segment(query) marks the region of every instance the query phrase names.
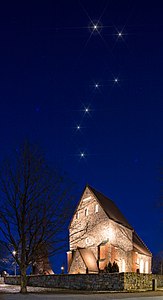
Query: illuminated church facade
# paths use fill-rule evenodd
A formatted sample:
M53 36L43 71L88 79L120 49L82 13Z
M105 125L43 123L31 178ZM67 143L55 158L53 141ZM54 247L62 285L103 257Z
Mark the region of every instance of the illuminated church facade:
M119 267L119 272L130 272L151 273L151 265L152 255L148 248L125 218L114 202L88 185L85 188L76 210L70 223L69 230L69 251L67 252L68 264L68 274L89 273L98 273L104 270L110 260L111 263L116 262Z

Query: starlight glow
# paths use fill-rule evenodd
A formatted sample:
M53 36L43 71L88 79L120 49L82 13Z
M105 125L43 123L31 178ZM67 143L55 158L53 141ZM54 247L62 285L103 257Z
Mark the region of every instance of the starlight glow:
M85 157L85 153L83 152L81 152L80 155L81 158L84 158Z
M95 85L96 90L98 87L99 89L99 84L97 82Z
M92 34L100 34L100 33L102 29L102 23L101 25L100 21L91 21L91 25L90 23L89 28Z

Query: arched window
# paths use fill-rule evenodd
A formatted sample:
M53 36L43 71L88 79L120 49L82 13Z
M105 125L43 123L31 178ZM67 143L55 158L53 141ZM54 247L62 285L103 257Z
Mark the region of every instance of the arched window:
M87 237L85 241L87 245L88 244L89 244L90 241L88 237Z
M85 216L88 216L89 212L88 214L88 208L85 208Z
M148 262L147 260L145 263L145 273L148 274L149 273Z
M143 259L140 259L140 273L144 273L144 263Z
M80 217L80 215L78 211L76 214L76 219L79 219Z
M97 203L95 206L95 213L98 213L99 209L99 207Z
M125 261L126 260L122 259L122 272L125 272Z

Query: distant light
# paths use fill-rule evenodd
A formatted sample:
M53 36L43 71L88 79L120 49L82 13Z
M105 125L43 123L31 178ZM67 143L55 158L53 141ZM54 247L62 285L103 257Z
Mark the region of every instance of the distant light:
M95 85L96 90L98 87L99 89L99 84L97 82Z
M16 254L16 251L14 251L16 250L12 251L13 256L17 255Z
M123 40L125 35L127 34L123 32L125 31L122 30L121 31L117 31L117 35L116 33L117 39L122 39Z
M79 130L81 129L80 125L77 125L76 129Z
M115 78L114 81L116 83L118 83L118 78Z
M90 21L92 22L89 24L89 30L90 30L92 34L100 34L100 33L102 29L102 25L100 21L98 20L94 21Z
M93 31L94 31L98 32L100 28L98 24L99 23L95 23L94 25L93 23Z
M91 114L92 110L93 109L89 106L91 105L86 104L88 105L86 106L83 104L82 112L85 113L83 114L89 116ZM79 124L78 123L78 125L79 125Z
M85 153L83 152L81 152L80 155L81 158L84 158L85 157Z

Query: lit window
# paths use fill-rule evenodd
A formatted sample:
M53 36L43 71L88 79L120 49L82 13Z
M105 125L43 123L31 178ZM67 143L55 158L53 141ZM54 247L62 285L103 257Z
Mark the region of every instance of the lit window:
M144 262L142 258L140 261L140 273L143 273L144 271Z
M89 244L89 238L86 238L86 244Z
M97 213L99 209L99 207L97 203L95 206L95 213Z
M86 208L85 211L85 216L88 216L88 208Z
M79 219L80 215L78 211L76 214L76 219Z
M149 273L148 262L147 260L145 263L145 273L148 274Z
M122 272L125 272L125 261L126 260L122 259Z

